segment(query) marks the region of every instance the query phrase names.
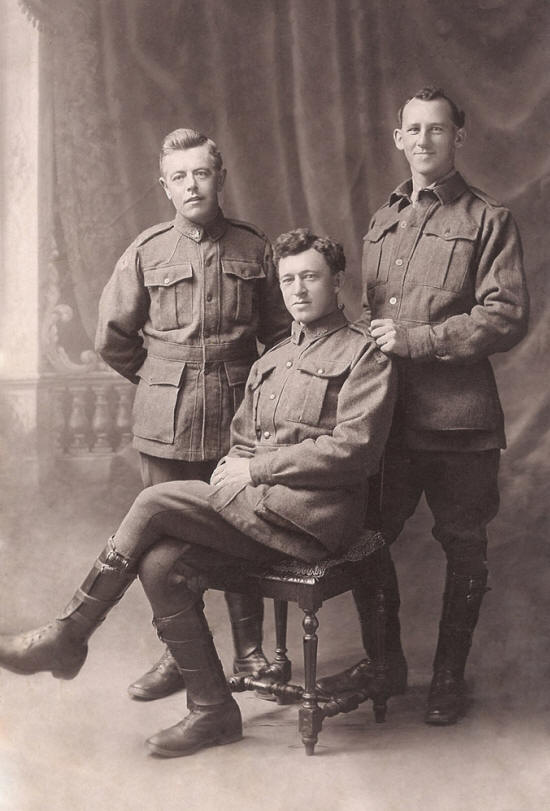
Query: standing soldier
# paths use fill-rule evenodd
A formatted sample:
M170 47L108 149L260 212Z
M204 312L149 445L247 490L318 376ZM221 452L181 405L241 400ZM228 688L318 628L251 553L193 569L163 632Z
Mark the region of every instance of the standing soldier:
M178 129L165 136L160 155L160 183L176 211L175 219L143 231L123 254L101 296L95 349L111 367L138 386L134 404L134 446L139 451L143 487L173 480L200 480L208 482L218 460L228 451L230 422L241 401L249 369L258 355L257 340L268 348L288 334L290 319L283 304L267 238L255 226L226 218L218 206L226 175L220 152L213 140L193 129ZM234 672L254 672L268 663L262 650L263 603L261 599L226 593L235 647ZM168 649L154 667L128 688L135 699L150 700L166 696L184 687L183 679Z
M394 423L386 454L382 480L381 525L387 542L394 542L424 493L434 519L433 536L440 542L447 559L447 575L433 677L425 720L432 725L454 724L465 709L464 670L487 581L487 525L497 513L499 501L497 477L501 449L505 447L503 415L489 356L512 348L527 332L528 302L518 230L509 210L466 182L455 168L455 152L465 141L465 115L441 89L424 88L402 106L393 139L406 158L413 176L391 194L388 202L375 213L364 241L365 318L381 351L398 361L399 393ZM390 690L395 693L405 690L407 671L400 640L397 579L388 585L389 623L387 630L387 657L390 667ZM368 658L343 673L322 680L321 687L329 692L356 688L372 677ZM373 630L367 593L355 592L367 655L372 649Z

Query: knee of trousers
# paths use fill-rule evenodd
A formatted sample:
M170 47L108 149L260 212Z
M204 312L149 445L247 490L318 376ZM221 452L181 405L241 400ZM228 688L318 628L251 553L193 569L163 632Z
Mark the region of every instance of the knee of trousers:
M182 559L184 550L181 544L168 540L164 542L158 542L140 558L139 577L146 595L150 601L155 602L166 599L169 595L177 593L178 597L182 604L191 605L201 599L205 587L200 576L196 571L185 566Z
M452 543L442 544L447 560L448 565L451 570L457 574L468 576L477 576L481 575L487 571L487 543L481 540L477 541L472 540L467 543Z

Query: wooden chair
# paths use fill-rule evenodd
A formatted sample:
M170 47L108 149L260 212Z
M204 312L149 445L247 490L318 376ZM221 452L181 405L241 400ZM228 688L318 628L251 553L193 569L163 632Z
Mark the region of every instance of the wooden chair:
M274 599L276 639L276 650L273 664L258 675L240 675L229 677L228 682L233 692L253 690L272 695L282 704L302 701L299 713L299 730L307 755L313 755L324 718L355 709L363 702L371 697L376 723L385 721L387 700L385 650L385 624L384 585L388 555L382 536L374 530L365 530L364 534L342 557L326 559L311 565L298 561L289 561L267 568L244 568L232 569L208 579L208 588L255 595ZM374 685L369 689L327 697L319 695L316 689L318 630L319 624L316 614L324 601L348 591L365 582L370 584L377 631L377 641L374 662ZM289 601L297 603L304 613L303 624L304 686L291 684L291 663L286 654L287 610Z

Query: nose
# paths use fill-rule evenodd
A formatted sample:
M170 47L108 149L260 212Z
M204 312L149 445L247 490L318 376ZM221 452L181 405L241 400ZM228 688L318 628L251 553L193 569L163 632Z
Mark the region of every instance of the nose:
M295 279L293 283L293 292L295 296L299 296L303 294L306 288L304 281L302 278L298 276Z
M418 145L422 147L422 146L426 146L429 142L429 133L427 129L423 128L422 127L419 131L418 138Z
M197 182L196 178L192 175L190 175L187 180L187 190L190 191L195 191L197 188Z

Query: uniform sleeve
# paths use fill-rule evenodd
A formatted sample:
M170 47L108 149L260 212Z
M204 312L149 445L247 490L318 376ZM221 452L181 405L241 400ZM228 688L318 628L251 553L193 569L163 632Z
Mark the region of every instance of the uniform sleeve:
M144 285L137 252L134 246L130 246L118 262L111 278L103 290L99 304L98 323L95 340L95 349L109 366L132 382L137 383L136 373L143 363L147 354L140 331L147 319L150 305L149 297Z
M274 265L271 246L266 241L263 264L265 279L261 281L259 311L259 327L258 340L268 349L284 338L289 334L292 319L285 306L279 285L277 271Z
M230 449L227 455L231 457L249 457L254 455L255 451L255 431L253 411L253 391L252 386L258 375L255 363L251 368L245 388L245 395L231 422L230 437Z
M527 330L528 320L528 294L524 275L521 242L517 227L509 211L503 208L488 211L481 239L475 276L475 304L470 312L451 316L439 324L413 327L406 330L410 356L413 361L435 360L447 363L467 364L476 362L494 353L508 351L523 338Z
M356 321L356 323L364 328L368 329L370 326L372 318L372 313L367 292L367 284L366 263L365 242L366 238L364 236L362 262L362 309L361 313ZM369 223L369 232L375 220L375 217L372 217Z
M254 484L283 484L290 487L314 489L332 489L336 486L344 488L355 486L365 478L377 472L389 431L396 394L396 374L390 359L382 355L373 343L369 343L352 367L351 372L341 388L338 399L336 423L332 433L306 439L294 445L281 446L275 451L255 456L251 461L250 472Z

